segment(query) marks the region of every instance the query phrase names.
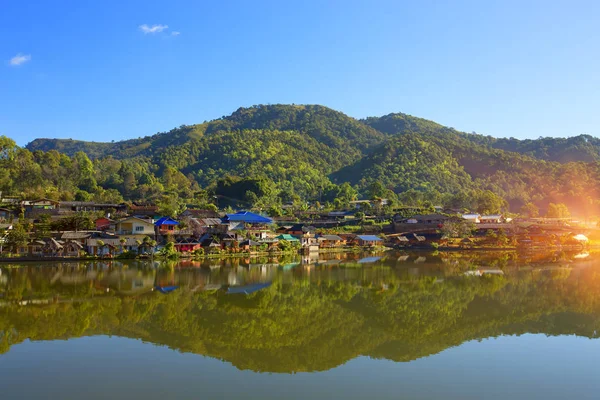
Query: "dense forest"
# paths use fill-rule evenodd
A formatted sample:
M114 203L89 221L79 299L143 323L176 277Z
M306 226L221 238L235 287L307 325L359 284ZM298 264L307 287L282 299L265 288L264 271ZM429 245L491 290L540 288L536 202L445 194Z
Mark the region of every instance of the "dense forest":
M229 116L196 125L184 126L148 137L111 143L101 143L59 139L37 139L21 149L8 137L0 137L0 190L3 194L110 202L137 200L200 205L217 202L217 206L251 207L274 210L287 202L305 206L307 202L340 207L357 198L388 198L393 205L421 206L430 204L482 212L519 211L526 207L545 210L550 203L565 203L574 214L586 217L600 214L600 139L585 135L565 139L541 138L535 140L499 139L472 133L463 133L427 120L400 113L358 120L326 107L315 105L262 105L239 109Z

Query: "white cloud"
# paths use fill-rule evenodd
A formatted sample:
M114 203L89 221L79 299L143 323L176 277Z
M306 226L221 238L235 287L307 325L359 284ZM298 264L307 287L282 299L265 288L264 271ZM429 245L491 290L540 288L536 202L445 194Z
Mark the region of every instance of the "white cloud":
M19 66L31 60L31 55L28 54L26 55L20 53L10 59L9 64L12 66Z
M159 33L169 28L167 27L169 26L159 24L150 26L146 24L144 24L139 26L139 28L142 32L146 34L150 34Z
M179 36L181 33L178 31L174 31L170 34L173 36Z

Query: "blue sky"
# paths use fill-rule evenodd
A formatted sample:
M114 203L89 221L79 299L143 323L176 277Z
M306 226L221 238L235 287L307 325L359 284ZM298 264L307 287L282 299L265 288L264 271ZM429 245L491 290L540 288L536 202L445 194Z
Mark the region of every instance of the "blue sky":
M22 145L39 136L105 141L138 137L228 115L240 106L271 103L323 104L357 118L403 112L433 120L464 131L523 138L546 136L570 136L585 133L600 137L600 2L594 1L262 1L62 1L0 0L0 132Z

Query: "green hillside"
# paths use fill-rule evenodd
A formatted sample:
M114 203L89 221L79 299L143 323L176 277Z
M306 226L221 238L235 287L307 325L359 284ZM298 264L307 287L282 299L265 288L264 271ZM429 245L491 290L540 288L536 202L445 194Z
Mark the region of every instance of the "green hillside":
M111 143L98 143L68 140L37 139L21 150L5 137L8 156L0 160L4 167L0 173L0 189L5 193L52 197L105 200L158 200L167 196L170 202L207 202L215 195L228 196L232 206L276 207L285 202L318 201L342 206L355 197L387 197L399 204L415 205L426 202L461 208L478 208L483 211L518 210L525 204L532 203L543 209L550 203L563 202L581 214L599 214L600 172L600 140L589 135L564 139L544 138L535 140L499 139L456 131L431 121L400 113L358 120L337 111L318 105L260 105L236 110L233 114L203 124L184 126L143 138Z

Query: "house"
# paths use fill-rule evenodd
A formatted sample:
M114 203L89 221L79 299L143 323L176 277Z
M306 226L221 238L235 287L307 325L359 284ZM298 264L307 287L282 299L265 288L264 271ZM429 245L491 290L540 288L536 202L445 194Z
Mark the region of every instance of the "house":
M266 217L247 211L240 211L234 214L226 214L226 216L221 220L226 223L231 222L242 222L247 225L256 226L260 226L270 224L274 221L270 218Z
M59 242L53 238L52 238L47 241L46 241L44 246L43 249L43 254L47 256L62 256L63 254L64 246Z
M155 225L158 234L163 235L173 234L175 233L175 229L179 224L179 222L178 222L173 219L169 217L163 217L156 221L154 225Z
M313 226L302 224L296 224L291 226L279 228L277 231L278 233L294 235L298 235L298 236L302 235L306 233L314 233L317 229Z
M153 249L151 245L143 242L140 238L132 237L118 237L118 236L105 233L96 233L86 240L83 248L91 255L103 256L108 254L113 255L117 255L127 251L136 252L140 254L144 254L151 253Z
M462 217L465 220L469 222L477 224L481 222L481 215L479 214L471 213L469 214L463 214Z
M63 244L63 250L62 255L68 257L79 257L84 248L82 244L76 241L69 241Z
M192 238L178 238L175 242L174 244L175 248L178 252L192 252L201 248L202 246L199 240Z
M442 227L448 221L458 221L462 220L459 218L448 216L441 214L426 214L424 215L416 215L406 218L398 216L394 217L393 222L395 232L400 233L408 233L426 231L430 231L434 232Z
M480 223L485 224L499 224L505 222L503 216L500 214L493 214L491 215L482 215L480 218Z
M133 202L128 208L128 212L132 215L139 216L153 217L157 214L158 210L158 206L154 204L148 203Z
M34 218L42 214L59 215L59 202L49 199L38 199L40 200L28 201L22 201L21 204L24 210L25 218Z
M105 231L110 229L111 225L114 225L115 221L111 219L106 217L101 217L103 218L99 218L95 221L96 229L96 230L101 231Z
M381 199L367 200L359 200L351 201L348 203L356 209L361 209L375 207L381 208L382 207L389 204L389 200L387 199L379 198Z
M46 246L46 242L42 240L34 240L29 242L27 246L21 249L19 249L18 253L37 256L42 256L44 251L44 247Z
M283 234L288 232L288 230L294 225L285 225L278 227L276 230L277 233L279 233Z
M244 250L247 251L249 251L261 245L261 243L254 241L250 239L248 239L239 243L239 247Z
M129 217L115 223L115 232L119 235L149 236L153 237L155 233L155 227L151 220L146 220L136 217Z
M69 231L67 232L63 232L60 238L62 242L74 241L80 243L78 244L84 245L88 239L92 236L92 232L88 232L84 231L80 232L75 232Z
M221 249L222 247L221 241L217 234L216 235L204 234L199 240L201 247L208 249L206 250L217 249Z
M306 232L300 236L300 243L303 251L312 252L318 252L319 248L319 243L317 238L316 238L314 233Z
M392 243L393 243L400 246L405 246L409 244L410 242L409 238L405 236L401 235L402 236L397 236L392 239Z
M0 220L8 221L11 220L14 216L14 214L12 210L5 208L0 208Z
M339 247L345 245L345 243L344 239L337 235L321 235L316 239L318 239L319 247L322 248L328 248Z
M378 237L374 235L356 235L356 240L359 246L375 246L381 244L382 240Z
M192 234L196 236L201 236L208 232L212 233L217 231L216 228L223 224L220 218L195 218L187 216L189 217L184 217L184 221L187 225Z
M241 211L234 214L227 214L222 220L223 224L228 225L228 231L242 230L246 230L253 238L258 240L267 238L267 234L270 230L268 226L273 222L271 218L266 217L246 211Z
M285 240L289 242L300 242L299 239L294 236L293 236L290 234L282 234L275 237L275 239L281 240Z
M87 212L102 211L106 213L113 212L119 213L123 213L127 212L127 206L123 204L98 203L94 202L72 201L61 201L59 204L59 208L62 214L63 213L80 212L85 211Z

